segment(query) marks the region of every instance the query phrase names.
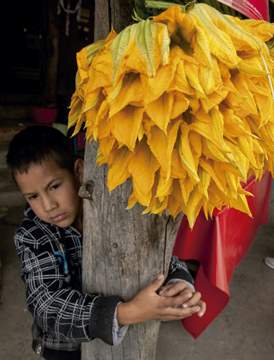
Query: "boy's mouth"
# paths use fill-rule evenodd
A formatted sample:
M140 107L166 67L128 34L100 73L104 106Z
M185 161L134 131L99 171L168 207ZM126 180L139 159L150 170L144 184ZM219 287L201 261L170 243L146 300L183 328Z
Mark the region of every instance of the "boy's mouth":
M50 220L54 222L58 222L62 221L67 217L66 213L63 213L59 214L55 216L50 218Z

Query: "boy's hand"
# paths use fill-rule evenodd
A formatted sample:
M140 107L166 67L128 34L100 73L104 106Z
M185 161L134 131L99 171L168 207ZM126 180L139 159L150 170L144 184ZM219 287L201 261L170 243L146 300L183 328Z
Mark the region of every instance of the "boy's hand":
M200 293L196 293L194 294L188 291L182 291L182 288L177 286L176 287L168 288L167 292L168 296L161 296L157 294L157 290L159 290L164 281L164 276L161 275L142 290L131 300L125 303L120 303L117 307L117 318L120 325L126 325L143 322L147 320L157 320L166 321L183 319L201 311ZM186 303L190 305L185 307L181 305Z
M201 296L200 292L193 291L193 289L188 286L188 284L183 281L177 281L179 282L174 282L165 286L160 289L159 294L161 296L170 297L174 297L181 296L182 299L186 300L182 302L180 306L184 308L195 306L199 306L200 308L197 315L201 317L205 314L206 308L206 304L205 302L201 300Z

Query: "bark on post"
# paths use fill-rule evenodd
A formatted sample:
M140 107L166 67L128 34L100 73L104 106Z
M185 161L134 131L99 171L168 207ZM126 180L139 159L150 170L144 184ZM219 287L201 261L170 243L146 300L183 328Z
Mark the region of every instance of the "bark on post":
M85 291L102 293L106 295L121 295L125 300L130 298L151 281L158 273L167 271L180 218L175 223L170 217L149 215L142 215L142 207L136 206L130 210L126 210L128 197L131 191L131 184L127 182L109 194L106 185L106 168L96 166L96 144L86 144L84 182L90 181L90 189L92 196L90 200L84 200L84 239L83 262L83 282ZM122 344L114 347L104 344L100 339L84 344L82 348L82 360L151 360L155 359L157 341L160 322L154 321L138 325L131 326ZM112 19L112 26L118 31L130 22L128 1L122 0L95 0L95 40L104 37L110 28L107 19Z

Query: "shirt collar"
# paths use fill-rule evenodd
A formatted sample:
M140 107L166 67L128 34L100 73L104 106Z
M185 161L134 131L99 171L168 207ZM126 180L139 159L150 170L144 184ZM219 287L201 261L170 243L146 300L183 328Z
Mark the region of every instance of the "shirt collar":
M55 229L55 231L60 232L60 228L63 231L70 233L75 234L78 236L82 236L82 235L75 227L71 226L70 226L66 228L61 228L56 225L45 222L40 219L33 211L29 205L27 205L24 212L24 216L29 219L36 222L37 223L42 223L47 225Z

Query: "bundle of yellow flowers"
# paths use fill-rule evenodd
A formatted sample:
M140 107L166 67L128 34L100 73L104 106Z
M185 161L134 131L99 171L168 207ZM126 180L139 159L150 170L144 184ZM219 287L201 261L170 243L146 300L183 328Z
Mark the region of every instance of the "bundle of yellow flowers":
M74 128L74 135L84 126L87 140L98 141L98 165L107 164L108 168L107 186L110 192L129 178L132 182L132 193L128 201L128 209L138 203L145 207L144 213L160 214L165 210L174 217L183 211L192 227L202 208L206 216L211 216L214 208L231 207L250 214L246 198L248 194L241 186L251 175L260 179L266 170L274 173L273 61L266 43L274 35L274 25L263 21L253 20L242 20L219 12L206 4L196 4L185 12L181 6L172 6L158 16L129 26L117 35L113 30L107 38L84 48L77 54L78 70L76 81L76 90L72 98L68 126Z

